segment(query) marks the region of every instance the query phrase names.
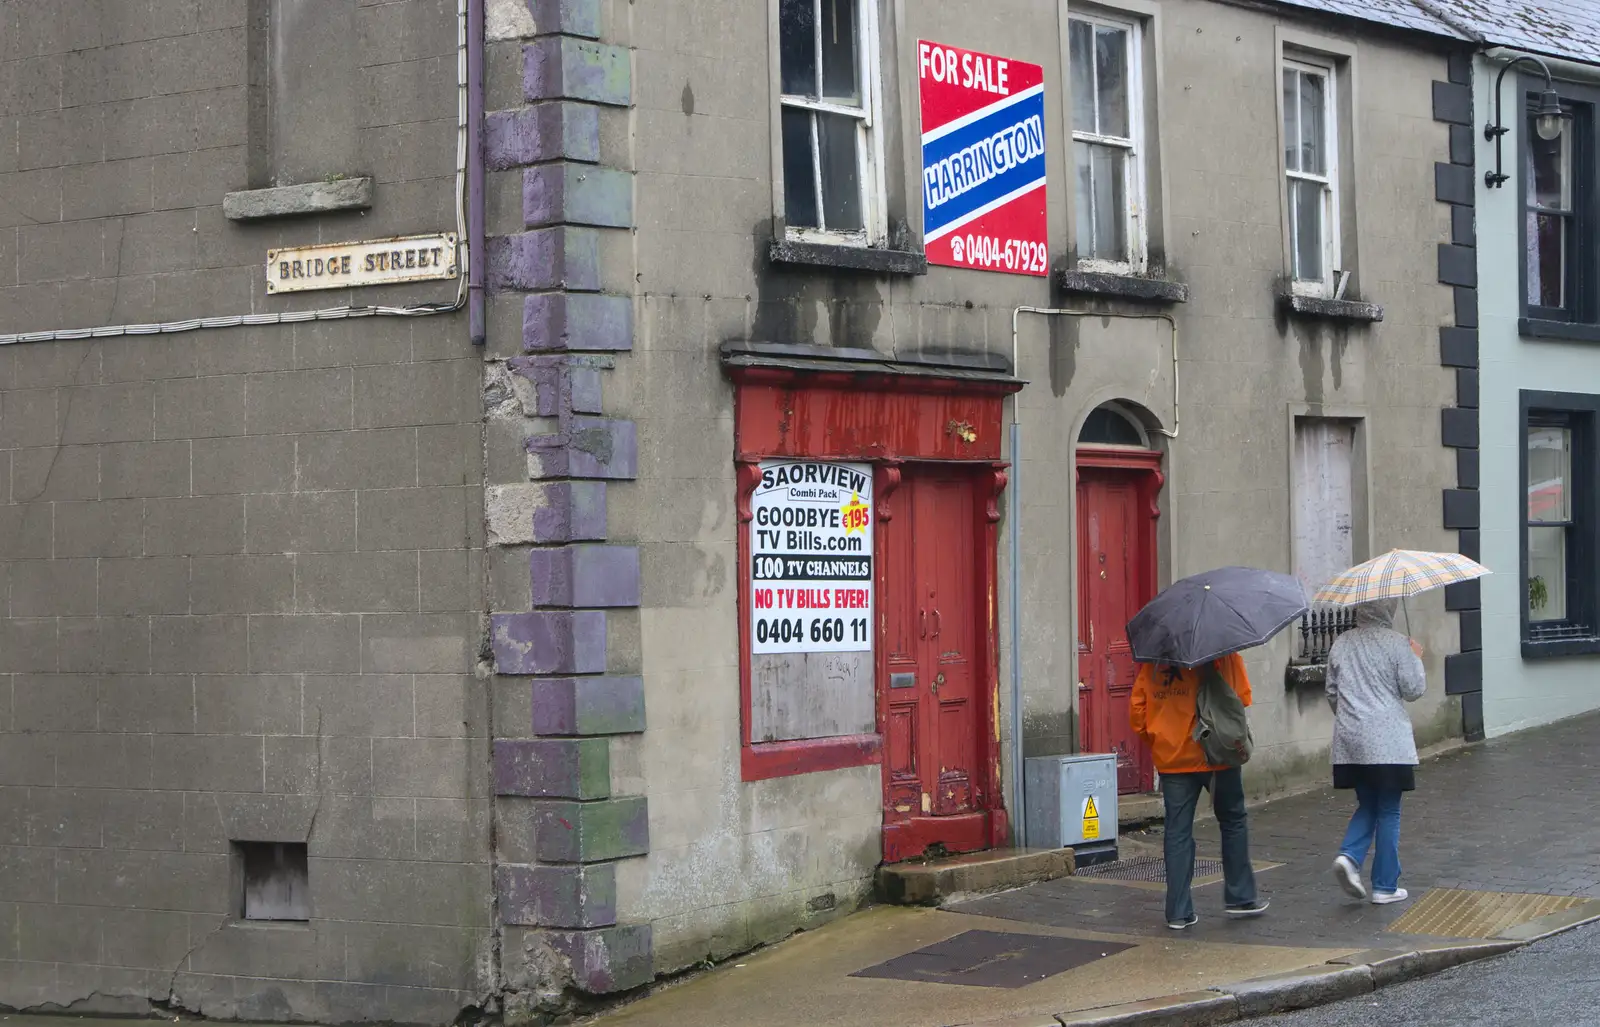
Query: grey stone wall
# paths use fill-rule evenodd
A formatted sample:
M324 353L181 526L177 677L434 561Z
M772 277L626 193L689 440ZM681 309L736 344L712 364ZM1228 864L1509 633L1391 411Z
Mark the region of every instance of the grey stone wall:
M493 988L487 683L476 672L483 627L481 366L460 315L384 318L12 345L0 351L0 1007L142 1011L152 1008L251 1019L450 1021ZM455 230L456 14L453 0L318 3L350 28L317 61L327 92L279 97L280 126L314 121L320 103L344 130L332 150L294 149L296 166L258 175L288 151L264 152L252 111L272 85L257 62L257 0L155 0L139 4L8 0L0 6L0 334L340 306L454 300L455 282L267 298L262 267L269 247ZM308 842L311 920L298 926L239 923L230 842ZM241 225L223 217L224 193L308 176L372 177L372 209Z

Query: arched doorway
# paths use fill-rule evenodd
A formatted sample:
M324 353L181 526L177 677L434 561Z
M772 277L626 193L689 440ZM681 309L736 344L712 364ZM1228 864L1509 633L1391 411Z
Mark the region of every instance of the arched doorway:
M1129 706L1136 668L1126 634L1125 624L1156 592L1158 495L1162 484L1161 452L1150 448L1144 418L1124 404L1106 403L1090 412L1079 434L1076 461L1077 600L1079 673L1078 690L1079 749L1084 752L1115 752L1118 757L1119 793L1151 792L1155 777L1148 749L1129 726Z

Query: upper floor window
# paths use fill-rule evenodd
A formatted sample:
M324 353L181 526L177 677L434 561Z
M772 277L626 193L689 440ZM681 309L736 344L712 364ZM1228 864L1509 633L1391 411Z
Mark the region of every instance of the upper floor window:
M1124 272L1143 270L1145 253L1143 147L1139 26L1137 22L1073 16L1068 23L1075 181L1076 245L1080 265L1091 269Z
M878 172L877 103L873 87L875 25L873 0L779 0L780 86L783 206L789 237L812 241L866 245L881 239L882 206Z
M1285 60L1282 67L1284 168L1286 179L1290 269L1293 290L1299 294L1334 296L1340 259L1339 174L1336 79L1333 67L1296 60Z
M1559 324L1592 326L1600 321L1600 301L1596 295L1596 265L1600 250L1594 243L1594 188L1592 167L1592 107L1585 103L1564 105L1573 118L1553 140L1540 137L1532 107L1534 94L1529 94L1529 108L1521 124L1521 166L1525 213L1522 228L1525 331L1530 324L1555 329L1551 334L1565 334Z

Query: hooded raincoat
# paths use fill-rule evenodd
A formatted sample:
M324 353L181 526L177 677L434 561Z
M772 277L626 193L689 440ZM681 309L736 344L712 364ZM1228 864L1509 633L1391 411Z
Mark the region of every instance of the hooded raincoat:
M1424 667L1405 636L1392 627L1397 601L1383 600L1357 606L1355 628L1342 634L1330 649L1326 682L1326 695L1335 715L1331 753L1335 787L1352 788L1359 782L1410 790L1414 785L1412 768L1419 762L1407 704L1423 696L1426 686Z

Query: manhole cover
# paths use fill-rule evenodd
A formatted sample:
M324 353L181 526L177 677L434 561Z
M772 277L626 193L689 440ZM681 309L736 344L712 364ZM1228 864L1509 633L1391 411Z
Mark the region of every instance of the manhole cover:
M1428 891L1386 929L1393 933L1446 937L1486 939L1494 937L1506 929L1583 904L1589 900L1581 897L1443 889Z
M1128 944L1051 936L973 930L856 972L850 976L1009 989L1019 988L1132 947Z
M1074 876L1132 882L1165 883L1166 879L1164 859L1154 856L1143 856L1085 867L1076 871ZM1203 879L1221 876L1223 868L1221 861L1213 859L1195 859L1194 876L1197 884Z

